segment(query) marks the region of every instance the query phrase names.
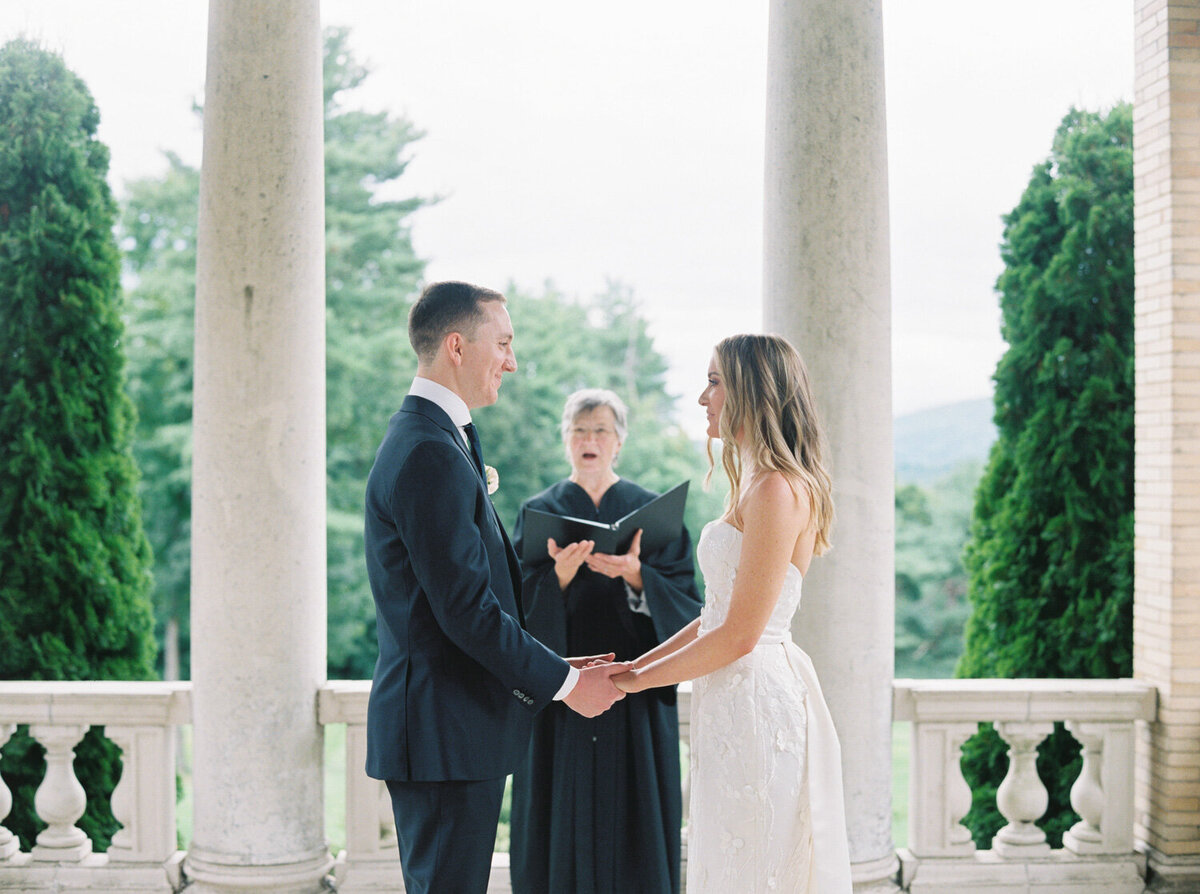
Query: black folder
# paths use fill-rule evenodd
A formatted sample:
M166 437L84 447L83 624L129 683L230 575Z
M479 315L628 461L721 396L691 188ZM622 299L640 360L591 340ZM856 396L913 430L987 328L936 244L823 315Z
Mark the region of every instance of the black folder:
M681 537L688 485L685 481L613 523L604 523L546 512L528 507L524 508L522 562L532 564L548 560L547 539L552 537L560 547L583 540L595 541L594 552L618 555L627 551L637 530L642 528L641 553L646 554L662 547Z

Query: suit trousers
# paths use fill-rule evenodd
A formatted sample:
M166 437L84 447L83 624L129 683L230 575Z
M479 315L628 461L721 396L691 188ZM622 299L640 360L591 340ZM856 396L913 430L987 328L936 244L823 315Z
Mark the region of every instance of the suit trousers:
M481 781L446 781L428 782L386 781L393 807L401 865L407 894L486 894L506 778Z

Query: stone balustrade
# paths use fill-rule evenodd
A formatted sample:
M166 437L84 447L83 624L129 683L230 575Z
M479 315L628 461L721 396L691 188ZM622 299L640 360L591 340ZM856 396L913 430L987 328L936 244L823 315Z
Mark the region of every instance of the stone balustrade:
M1135 848L1133 833L1133 747L1136 723L1155 718L1156 690L1133 680L898 680L895 685L895 720L911 722L909 844L901 852L904 889L915 894L1086 891L1090 894L1142 893L1145 859ZM176 729L191 722L190 683L57 682L0 682L0 741L7 741L19 723L46 749L46 775L35 796L35 809L47 824L29 852L19 852L15 838L2 824L12 805L12 794L0 779L0 891L179 891L183 884L175 821ZM360 772L365 760L365 723L370 681L329 681L318 693L318 722L346 725L346 840L331 881L340 892L396 891L399 875L390 802L384 786ZM972 800L960 768L961 746L985 722L992 722L1010 747L1010 770L997 795L997 806L1007 822L989 851L978 851L961 821ZM76 824L85 810L84 793L72 769L73 749L90 726L99 726L123 751L124 768L112 800L113 813L122 824L106 854L97 854ZM1048 798L1034 766L1037 746L1061 720L1082 745L1083 767L1072 791L1072 805L1082 819L1065 835L1063 848L1051 849L1036 824ZM509 891L506 855L498 854L491 893ZM688 742L690 689L680 688L681 741Z
M0 890L113 891L171 891L180 889L183 852L177 849L175 729L191 722L190 684L149 682L0 682L0 745L9 740L18 725L28 725L29 736L45 749L46 773L35 795L34 808L48 827L39 833L30 853L22 853L12 832L0 826ZM123 770L110 802L113 815L122 824L106 853L93 854L91 841L76 824L86 809L85 793L73 770L74 749L91 726L104 727L104 734L122 750ZM0 778L0 824L12 808L12 794Z
M908 819L909 847L901 850L903 888L916 894L1086 891L1092 894L1143 894L1146 858L1135 850L1133 830L1135 724L1156 717L1156 689L1136 680L985 680L896 680L894 686L894 720L911 722ZM996 834L991 851L978 851L961 821L971 807L972 795L961 771L961 748L983 722L991 722L1009 747L1009 770L997 793L997 808L1008 823ZM1082 768L1071 790L1071 805L1081 818L1064 836L1062 849L1051 849L1036 822L1047 808L1048 795L1035 766L1038 745L1051 733L1055 722L1063 722L1082 747Z

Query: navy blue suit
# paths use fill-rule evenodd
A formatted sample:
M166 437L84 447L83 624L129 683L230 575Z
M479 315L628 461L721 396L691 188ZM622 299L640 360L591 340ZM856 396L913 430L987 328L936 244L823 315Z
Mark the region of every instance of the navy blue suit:
M406 883L411 892L436 883L432 890L472 890L460 880L409 878L414 866L425 865L427 854L406 853L406 839L422 850L448 808L443 801L427 807L439 817L410 815L426 811L427 784L489 781L487 803L458 805L492 829L486 852L470 856L458 849L462 841L433 845L456 849L452 863L487 861L482 871L485 885L505 777L515 769L527 750L534 714L550 703L567 676L567 663L524 631L521 619L519 563L461 435L444 410L430 400L409 395L391 420L367 482L365 523L366 562L376 607L379 651L368 709L366 773L387 782L392 793ZM472 788L434 785L435 797L474 801L479 797ZM421 792L415 800L400 801L410 791Z

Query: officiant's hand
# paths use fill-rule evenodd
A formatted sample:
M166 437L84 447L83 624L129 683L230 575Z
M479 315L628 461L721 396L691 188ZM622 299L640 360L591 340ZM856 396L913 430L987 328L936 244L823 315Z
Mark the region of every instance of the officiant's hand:
M638 529L635 534L625 555L614 555L602 553L592 553L585 558L586 563L591 570L611 578L623 578L632 589L640 593L643 588L640 557L642 530Z
M554 539L550 537L547 541L547 550L550 557L555 562L555 571L561 590L565 590L577 574L578 570L591 553L594 547L594 541L585 540L559 547Z

